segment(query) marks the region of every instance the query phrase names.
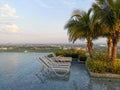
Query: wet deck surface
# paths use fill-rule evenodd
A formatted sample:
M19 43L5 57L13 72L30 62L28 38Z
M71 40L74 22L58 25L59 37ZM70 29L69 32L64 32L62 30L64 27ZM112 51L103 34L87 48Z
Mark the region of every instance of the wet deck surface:
M0 90L120 90L120 82L113 82L109 80L105 80L91 79L90 78L88 74L84 64L78 63L77 61L73 61L72 64L70 72L71 72L70 75L69 80L53 79L43 77L44 81L45 82L41 82L41 79L37 76L36 75L37 71L41 68L41 66L37 60L35 60L39 58L38 57L42 54L36 53L29 53L25 54L21 53L14 53L10 54L4 53L6 54L0 54L0 57L3 58L3 59L0 64ZM7 54L7 58L6 56Z

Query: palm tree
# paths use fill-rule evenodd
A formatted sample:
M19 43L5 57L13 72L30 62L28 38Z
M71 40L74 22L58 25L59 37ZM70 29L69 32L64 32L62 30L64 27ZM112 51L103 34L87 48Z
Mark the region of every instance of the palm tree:
M92 9L89 9L87 13L83 11L80 12L79 10L75 11L74 12L72 16L65 26L66 27L64 28L68 30L69 40L73 42L74 42L78 39L85 39L87 40L87 44L88 50L90 57L92 57L93 49L92 51L93 47L93 43L92 42L93 40L98 38L100 34L99 32L101 27L100 28L99 22L99 18L98 20L95 14L91 14Z
M112 51L112 38L111 37L107 37L107 41L108 49L108 55L111 59Z
M92 9L94 13L94 14L98 15L96 16L100 18L101 26L103 27L102 30L103 34L102 32L101 35L102 37L106 37L107 39L108 53L108 55L111 59L112 49L112 41L111 32L109 32L109 28L107 27L105 27L107 26L103 24L101 18L103 16L103 12L105 11L102 10L104 6L103 5L99 6L101 5L94 3L93 2Z
M100 16L101 20L100 20L103 25L106 25L107 28L109 28L109 32L108 33L112 39L112 46L113 44L112 51L112 58L111 56L113 63L116 59L117 51L117 44L119 39L120 33L120 0L95 0L97 1L97 5L96 2L93 6L97 14Z

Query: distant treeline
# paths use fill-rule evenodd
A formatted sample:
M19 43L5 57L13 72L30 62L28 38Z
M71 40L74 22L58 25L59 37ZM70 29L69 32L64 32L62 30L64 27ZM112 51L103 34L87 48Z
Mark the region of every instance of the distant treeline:
M36 46L38 47L34 46L3 46L1 47L0 48L0 52L51 52L57 50L59 50L59 47L54 47L48 46L49 47L41 46L43 47L39 46L41 47Z

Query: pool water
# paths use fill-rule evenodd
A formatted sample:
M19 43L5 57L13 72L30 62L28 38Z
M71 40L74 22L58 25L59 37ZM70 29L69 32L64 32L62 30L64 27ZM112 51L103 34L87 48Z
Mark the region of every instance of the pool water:
M44 82L42 82L40 78L37 76L36 75L41 68L43 66L38 62L38 58L41 56L45 55L47 53L0 53L0 90L120 90L120 82L102 81L95 79L90 79L89 75L88 74L84 64L81 64L75 61L72 62L72 65L70 71L70 75L69 80L65 80L49 79L45 79L45 77L43 78Z

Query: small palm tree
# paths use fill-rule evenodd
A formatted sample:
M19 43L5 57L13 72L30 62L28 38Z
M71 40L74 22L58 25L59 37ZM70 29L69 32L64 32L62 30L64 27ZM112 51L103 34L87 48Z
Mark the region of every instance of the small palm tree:
M92 57L93 45L92 40L93 42L93 40L98 38L100 34L99 32L101 28L101 27L99 23L99 18L98 20L95 14L91 14L92 9L89 9L87 13L83 11L79 12L81 11L77 10L77 14L75 10L72 16L68 22L65 26L66 27L64 28L68 30L69 40L73 42L74 42L78 39L85 39L87 40L87 44L88 50L90 57Z

